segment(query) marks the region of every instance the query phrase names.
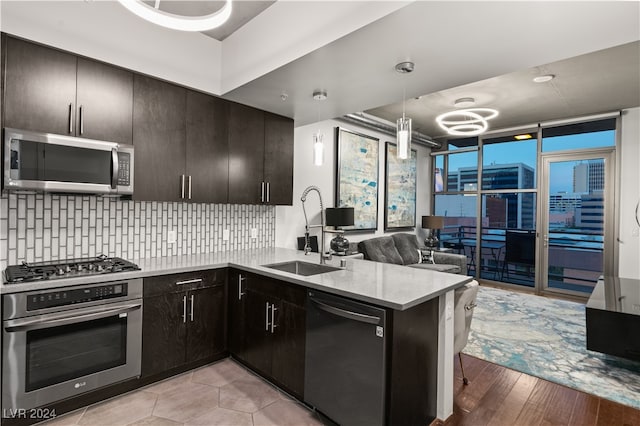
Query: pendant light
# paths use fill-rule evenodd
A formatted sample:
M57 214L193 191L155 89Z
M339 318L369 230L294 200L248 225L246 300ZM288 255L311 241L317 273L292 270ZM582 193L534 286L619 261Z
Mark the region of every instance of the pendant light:
M406 118L405 113L405 105L406 89L403 89L403 111L402 118L397 119L397 158L402 159L406 159L410 157L411 147L412 123L411 118ZM412 72L414 68L414 62L400 62L395 67L396 71L402 74L404 74Z
M324 147L323 138L324 136L319 129L318 132L313 134L313 162L315 166L322 166L324 163ZM317 101L323 101L327 99L327 91L317 90L313 92L313 99ZM320 118L319 117L319 105L318 103L317 121L319 122Z
M163 11L159 8L161 0L155 0L153 7L140 0L118 0L120 4L134 14L148 21L161 26L175 30L194 32L200 32L210 30L218 27L224 24L230 17L232 10L232 0L225 0L224 4L221 9L211 14L200 16L183 16Z

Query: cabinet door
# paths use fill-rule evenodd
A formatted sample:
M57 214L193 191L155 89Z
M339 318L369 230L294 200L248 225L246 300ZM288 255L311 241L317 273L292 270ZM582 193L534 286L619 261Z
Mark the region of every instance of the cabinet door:
M245 286L246 274L238 271L233 270L229 273L228 288L228 326L227 331L229 352L242 360L246 360L245 353L245 311L246 297Z
M304 308L283 300L275 316L277 328L273 345L272 377L291 392L302 399L304 390L305 349L306 329L306 312Z
M224 100L189 90L187 94L186 137L186 173L191 179L191 186L188 190L189 200L196 202L219 203L228 203L229 156L227 122L228 118L228 103Z
M76 134L82 137L128 144L132 144L133 114L133 74L128 71L95 61L82 58L78 58L77 71L77 105Z
M163 372L181 365L185 362L186 320L183 316L188 303L185 292L180 293L167 293L151 297L145 297L143 301L143 338L142 361L142 376L146 377Z
M269 297L261 293L254 291L250 288L246 289L246 320L245 329L246 333L245 338L245 361L260 372L268 376L271 376L273 334L271 333L270 322L271 314L270 307L272 302Z
M4 96L4 126L20 129L67 135L74 133L73 119L76 105L76 68L77 58L73 55L6 36Z
M204 288L193 290L188 293L188 306L189 317L187 320L188 327L187 334L187 350L186 361L191 362L208 358L225 350L225 315L224 286L216 286L214 287Z
M262 193L264 150L264 112L257 109L230 102L229 120L229 203L246 204L256 204L262 202Z
M269 192L268 203L276 205L292 205L293 179L293 163L294 145L293 130L294 132L293 120L277 115L265 113L265 142L264 165L264 180L269 183Z
M134 196L135 200L158 201L180 201L186 193L186 185L182 185L185 167L185 127L186 89L145 76L134 75L133 142L135 148L135 183Z

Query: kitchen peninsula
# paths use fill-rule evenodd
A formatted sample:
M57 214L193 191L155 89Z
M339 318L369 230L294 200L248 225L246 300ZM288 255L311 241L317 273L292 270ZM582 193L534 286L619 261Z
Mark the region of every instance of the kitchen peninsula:
M304 401L303 390L297 383L304 378L304 344L301 350L302 379L280 378L276 364L278 354L295 351L278 352L277 348L273 349L273 371L257 366L251 360L252 342L248 331L244 349L238 349L234 339L238 324L249 320L249 314L236 322L233 304L255 289L259 293L269 286L282 288L282 294L313 290L347 298L385 309L387 313L386 342L385 388L386 424L426 424L436 418L445 419L452 412L453 390L453 290L470 281L469 277L348 258L345 268L338 268L339 260L335 258L327 263L336 270L307 276L286 272L264 266L294 261L318 264L318 254L305 256L302 252L288 249L272 248L230 252L141 259L133 259L142 270L77 278L62 278L16 285L3 283L0 289L3 295L19 292L27 292L69 287L80 283L84 284L144 279L144 322L162 320L149 318L152 312L146 296L159 291L160 286L176 277L185 282L201 273L215 274L217 280L226 286L227 302L226 333L228 345L220 349L218 359L229 354L297 397ZM287 316L286 309L281 308L290 302L283 295L280 304L267 302L267 307L282 311L277 314L271 312L272 335L275 328L286 336L286 324L277 323ZM150 352L150 338L144 336L147 328L143 327L142 379L145 378L145 351ZM190 290L188 286L184 286L185 313ZM304 299L299 304L304 310ZM283 370L291 370L290 364Z

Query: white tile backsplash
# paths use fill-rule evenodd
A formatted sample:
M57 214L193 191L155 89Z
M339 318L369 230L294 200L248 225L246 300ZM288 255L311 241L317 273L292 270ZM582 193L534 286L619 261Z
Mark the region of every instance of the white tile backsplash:
M4 269L7 265L78 257L96 256L102 254L132 259L146 257L205 253L257 248L273 247L275 243L275 206L124 201L120 199L83 195L22 194L5 193L0 198L0 268ZM178 238L174 244L167 244L168 230L175 230ZM223 229L230 229L230 241L222 241ZM251 239L250 228L257 228L259 238Z

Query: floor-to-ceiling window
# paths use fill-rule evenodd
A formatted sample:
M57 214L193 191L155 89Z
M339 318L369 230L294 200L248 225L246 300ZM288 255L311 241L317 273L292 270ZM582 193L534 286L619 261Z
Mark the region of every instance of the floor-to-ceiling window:
M480 137L450 140L442 151L432 153L434 161L434 214L445 217L445 228L441 232L442 246L467 256L469 274L481 279L511 285L534 288L539 292L548 291L584 295L589 294L598 276L606 271L606 235L613 236L613 228L608 234L606 224L611 222L611 213L605 214L613 205L613 181L617 119L613 117L574 123L556 123L506 132L496 132Z

